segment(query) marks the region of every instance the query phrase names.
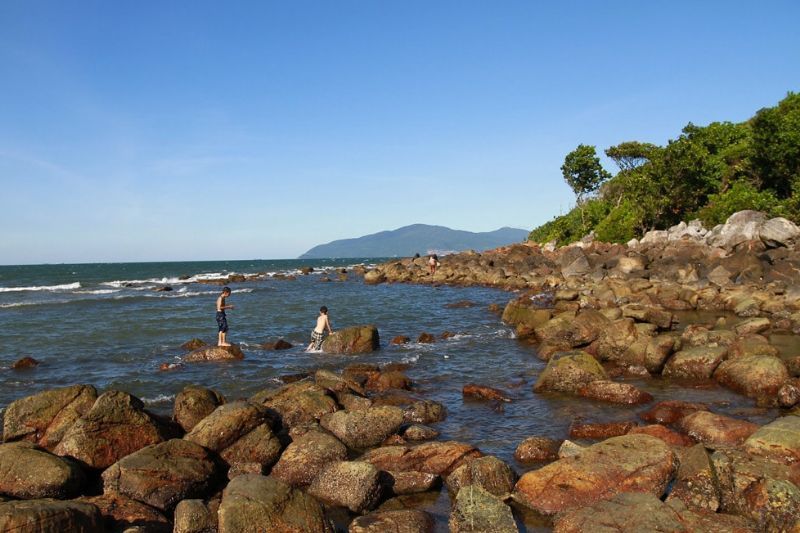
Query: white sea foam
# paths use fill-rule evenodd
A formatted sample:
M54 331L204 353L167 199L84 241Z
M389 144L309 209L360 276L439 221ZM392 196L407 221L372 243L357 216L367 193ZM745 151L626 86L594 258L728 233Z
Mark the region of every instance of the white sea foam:
M31 302L14 302L10 303L0 304L0 308L9 308L24 307L40 305L45 305L58 304L69 303L71 300L51 300L53 301Z
M151 398L145 397L141 398L142 402L147 405L151 405L167 403L171 402L175 399L175 395L169 395L161 394Z
M121 291L118 289L96 289L98 290L93 290L75 291L75 295L76 294L101 295L117 293Z
M27 291L25 292L42 291L48 291L52 292L59 291L66 291L81 288L80 282L73 282L75 283L57 285L45 286L12 287L0 287L0 292L20 292Z
M411 364L416 363L419 359L419 354L413 354L415 355L410 355L402 358L400 362L407 364Z

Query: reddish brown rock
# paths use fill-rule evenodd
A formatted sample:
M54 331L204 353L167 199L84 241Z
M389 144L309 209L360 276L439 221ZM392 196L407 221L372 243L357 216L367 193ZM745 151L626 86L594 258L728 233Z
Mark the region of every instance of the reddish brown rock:
M609 439L582 450L580 454L562 459L536 470L524 474L517 483L514 492L514 499L543 514L553 514L590 505L598 501L611 498L617 494L627 492L648 493L660 498L678 466L677 458L671 448L659 439L645 435L626 435Z
M262 349L267 350L275 351L280 350L284 350L293 348L293 345L287 341L283 339L278 339L277 341L264 343L261 345Z
M721 363L714 373L714 378L723 385L751 398L762 398L773 401L781 387L789 376L786 367L780 358L769 355L744 355L733 359L729 359Z
M187 432L191 431L202 419L209 415L219 406L225 403L225 398L220 394L210 389L192 385L188 385L176 396L173 414L173 419Z
M412 494L429 491L440 481L439 475L424 472L410 471L402 472L386 471L388 479L386 481L388 489L395 495L401 495Z
M390 344L395 345L401 345L409 343L411 340L408 336L400 335L395 337L391 340Z
M687 402L676 400L666 400L658 403L648 410L639 415L644 420L651 423L656 423L669 425L678 422L687 415L699 411L704 411L708 409L707 404Z
M37 360L32 357L26 356L16 361L12 364L11 368L15 370L20 370L33 368L41 364Z
M608 380L597 380L589 383L578 389L578 395L596 400L614 403L632 405L646 403L652 401L653 397L648 393L640 390L634 386L628 383L615 382Z
M97 392L94 387L87 385L76 385L69 387L54 389L16 400L9 405L4 414L3 437L6 442L23 439L34 442L51 451L60 441L70 426L91 409L97 398Z
M84 475L77 465L60 457L56 456L32 443L24 441L0 444L0 494L21 499L56 498L67 498L77 495L84 483Z
M669 445L683 447L692 446L696 442L687 436L672 430L660 424L653 424L650 425L632 428L628 433L631 434L646 434L660 439Z
M480 400L500 401L505 402L510 402L511 400L504 392L498 389L487 386L469 383L462 387L462 396L466 398L472 398Z
M149 532L158 533L168 533L172 531L172 524L159 510L132 499L116 494L107 494L98 496L81 498L76 500L96 506L99 510L103 520L106 531L123 531L129 528L139 527Z
M94 505L76 501L62 501L46 499L0 502L0 531L18 533L55 533L74 532L97 533L103 531L102 524L102 519L98 510Z
M758 429L758 425L745 421L706 411L698 411L684 417L679 424L681 429L697 441L713 448L719 446L738 446Z
M465 463L453 471L445 480L447 488L452 495L456 495L464 487L471 485L477 485L497 497L504 498L510 495L517 477L511 468L504 461L492 456L484 456Z
M709 456L703 444L697 444L682 454L680 464L675 481L667 501L676 499L682 501L688 508L701 509L715 513L720 507L720 494L715 473Z
M385 533L389 532L404 533L432 533L434 529L434 520L427 512L419 510L392 510L390 511L380 511L356 518L349 526L348 533Z
M638 425L634 422L611 422L607 423L590 423L586 424L578 423L574 423L570 426L569 433L570 437L576 439L584 439L603 440L612 437L624 435L628 433Z
M385 371L383 372L374 372L370 374L365 385L366 389L372 391L381 392L392 389L399 389L408 390L411 386L411 381L402 371Z
M251 401L265 406L279 414L283 425L289 427L316 422L325 414L335 412L338 408L336 401L329 395L327 390L314 383L306 381L299 381L285 386L277 390L263 391L251 397Z
M379 444L391 435L398 431L404 420L404 413L399 407L389 406L378 406L358 411L339 411L323 416L320 422L323 427L332 433L346 445L351 448L358 449L363 449Z
M593 381L606 379L606 374L601 365L588 353L580 351L562 353L557 357L551 358L546 367L539 376L534 386L534 392L553 391L575 393L584 385Z
M336 461L342 461L347 459L347 447L332 435L318 431L310 431L294 439L284 451L271 471L271 477L276 477L291 486L298 487L310 484L324 465Z
M516 460L522 463L527 463L544 462L558 459L558 453L561 441L547 438L533 436L535 437L529 437L524 440L517 446L514 456Z
M182 358L186 362L224 361L237 360L242 360L245 356L241 349L237 344L230 346L207 346L199 348L189 353Z
M181 346L182 350L193 351L209 345L203 340L196 338L194 338L182 344Z
M165 441L166 431L159 422L145 411L141 400L121 391L109 391L100 396L89 411L69 428L54 451L58 455L71 457L92 468L103 469L110 466L120 459L149 445Z
M470 445L453 441L423 443L416 446L393 446L377 448L367 452L361 459L371 463L381 470L388 470L400 472L413 471L429 473L446 476L462 464L482 455L480 451Z
M433 343L436 341L435 336L429 333L426 332L422 332L417 339L418 344L419 343Z

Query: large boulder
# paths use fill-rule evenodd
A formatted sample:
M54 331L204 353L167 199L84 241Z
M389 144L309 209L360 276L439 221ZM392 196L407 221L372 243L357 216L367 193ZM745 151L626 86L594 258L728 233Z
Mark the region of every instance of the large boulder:
M447 476L462 464L470 461L482 455L480 451L470 445L453 441L444 441L442 442L429 442L414 446L385 446L371 450L364 454L361 459L371 463L381 470L402 472L409 471L415 471Z
M323 352L341 354L355 354L366 353L378 350L380 346L379 335L378 329L373 325L366 325L364 326L358 326L341 329L328 336L323 343L322 348Z
M163 513L154 508L132 499L116 494L104 494L104 495L80 498L79 501L96 506L100 512L105 526L105 531L124 531L130 528L140 528L148 533L171 533L173 529L171 523Z
M183 361L188 362L225 361L236 360L242 360L245 356L241 349L238 345L232 345L230 346L205 346L197 349L187 354L183 357Z
M180 439L173 439L162 443L146 447L122 459L102 473L104 493L120 494L164 511L172 511L179 501L188 498L196 498L205 495L215 482L218 472L213 457L208 450L192 442Z
M60 441L70 426L79 418L89 411L97 399L97 390L89 385L75 385L68 387L49 390L14 401L9 405L4 414L3 435L4 442L22 439L34 442L51 451Z
M201 420L210 414L219 406L225 403L225 398L220 394L210 389L193 385L188 385L176 396L175 401L173 415L173 419L187 432L191 431Z
M232 444L219 452L222 459L234 471L244 468L249 469L251 473L261 473L266 468L274 464L280 456L282 445L279 437L275 434L267 423L263 423L242 436Z
M720 496L716 476L709 456L703 444L697 444L682 454L676 478L667 501L677 499L683 502L689 508L701 509L715 513L720 507Z
M164 441L165 434L163 426L144 410L144 406L141 400L121 391L110 391L101 395L90 410L70 427L54 451L58 455L72 457L92 468L105 469L120 459L149 445Z
M361 513L374 507L377 503L381 495L380 472L370 463L359 461L337 461L325 465L308 488L308 493L325 503L329 505L344 507L355 513Z
M534 330L538 341L554 344L562 344L572 348L589 345L598 338L611 321L600 312L593 310L583 310L574 316L570 313L562 313Z
M310 431L293 440L281 455L279 460L272 468L271 475L294 487L306 486L311 483L318 473L326 464L337 461L347 460L347 449L345 445L332 435L318 431Z
M23 441L4 444L0 445L0 494L22 499L58 498L63 499L76 495L82 487L84 480L83 472L74 463L52 454L32 443Z
M314 383L307 381L299 381L287 385L277 390L260 392L250 398L251 402L261 404L277 412L280 416L281 422L284 426L291 427L316 422L324 415L339 410L336 401L329 395L327 390Z
M530 299L523 301L516 299L510 301L506 306L503 312L502 319L505 323L515 327L518 338L527 338L534 334L535 329L548 321L552 318L552 312L547 309L542 309L529 305Z
M268 412L263 406L245 401L237 401L219 406L209 415L200 421L184 438L189 441L196 443L215 452L219 452L226 448L267 420Z
M747 438L743 446L745 450L753 454L769 457L788 464L800 463L800 416L787 415L778 418L772 422L760 428Z
M432 533L434 529L434 521L430 514L420 510L390 510L388 511L377 511L355 519L350 525L348 531L350 533Z
M321 425L332 433L350 448L357 449L367 448L381 443L389 436L396 433L404 421L404 414L402 408L391 406L376 406L364 410L350 411L339 411L323 416L321 420Z
M565 353L550 359L546 367L539 376L533 388L535 392L553 391L575 393L584 385L593 381L607 379L607 375L596 359L586 352L579 351Z
M670 447L662 441L648 435L625 435L611 438L582 450L580 454L562 459L536 470L528 472L521 477L514 490L515 499L540 513L549 515L589 505L623 492L643 492L659 497L663 494L678 465L677 457Z
M449 520L450 533L481 533L485 532L500 533L517 533L518 529L510 508L500 499L477 485L469 485L460 490L455 500Z
M709 232L707 239L708 244L729 250L744 242L759 239L760 235L759 231L761 226L767 219L766 215L761 212L748 210L735 213L728 218L725 224L716 227Z
M667 377L672 377L684 379L710 379L716 369L723 360L727 352L727 348L722 346L698 346L696 347L688 348L675 353L667 362L663 370L663 375Z
M679 423L681 429L697 441L711 448L715 448L719 446L736 446L740 444L758 429L757 424L707 411L697 411L682 418Z
M792 222L782 217L776 217L762 223L759 229L759 235L761 239L766 245L771 247L788 246L796 241L800 235L800 228Z
M420 400L413 402L404 409L403 414L405 423L430 424L442 421L446 418L447 412L445 406L439 402L431 400Z
M494 495L501 498L506 498L512 491L516 480L516 476L512 469L503 461L493 456L484 456L463 464L453 471L446 479L447 488L452 494L456 494L464 487L471 485L477 485Z
M770 355L744 355L739 357L723 361L717 368L714 374L714 378L723 385L749 397L774 400L781 387L789 377L786 366L780 358Z
M49 499L29 500L0 502L0 531L18 533L101 533L104 529L100 513L96 506L86 503L75 501L61 501Z
M234 478L224 490L218 513L219 519L219 533L258 533L265 532L328 533L333 530L324 515L323 509L319 502L302 491L296 489L276 478L253 474L246 474Z

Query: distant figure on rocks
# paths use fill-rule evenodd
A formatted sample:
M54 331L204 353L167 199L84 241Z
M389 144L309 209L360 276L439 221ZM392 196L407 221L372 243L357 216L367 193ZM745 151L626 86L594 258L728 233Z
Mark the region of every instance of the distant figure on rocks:
M216 319L218 326L218 346L232 346L227 342L226 337L228 330L228 324L225 309L234 309L234 305L226 305L226 298L231 295L231 289L227 286L223 288L221 293L216 302Z
M428 262L431 276L435 276L436 268L440 265L437 254L432 254L430 257Z
M326 328L329 334L333 334L328 315L328 310L326 306L322 306L320 309L320 313L317 319L317 323L311 335L311 342L306 351L319 351L321 350L324 337L324 332Z

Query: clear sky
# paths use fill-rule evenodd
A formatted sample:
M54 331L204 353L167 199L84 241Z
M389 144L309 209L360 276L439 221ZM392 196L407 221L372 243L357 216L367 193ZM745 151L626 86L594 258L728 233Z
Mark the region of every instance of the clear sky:
M800 3L796 1L549 2L521 1L282 1L270 2L1 0L0 5L0 264L145 260L292 258L314 245L420 222L474 231L489 231L505 225L529 229L568 209L574 201L558 170L566 153L582 142L603 148L630 139L663 144L690 121L743 120L800 87Z

